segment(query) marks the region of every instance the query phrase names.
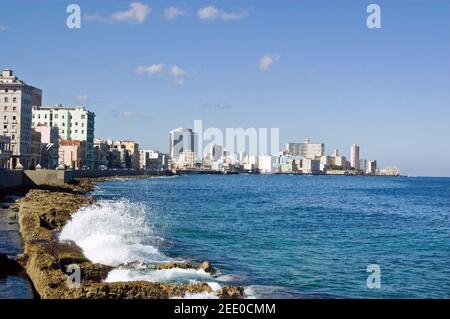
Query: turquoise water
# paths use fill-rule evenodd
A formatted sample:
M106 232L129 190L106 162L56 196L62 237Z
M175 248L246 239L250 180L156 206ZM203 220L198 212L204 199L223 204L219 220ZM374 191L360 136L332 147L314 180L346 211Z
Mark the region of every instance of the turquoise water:
M249 294L258 297L305 298L361 298L450 298L450 178L299 176L266 176L262 175L236 176L192 176L115 181L99 184L95 196L107 202L122 202L112 211L132 210L137 218L124 219L129 226L121 226L113 240L108 232L114 232L114 224L79 246L87 248L99 242L104 234L109 236L105 243L120 243L101 246L101 250L92 248L90 255L109 260L119 254L116 264L122 261L171 258L196 261L209 260L221 271L223 283L244 285ZM366 269L369 264L379 264L381 271L381 289L368 289L366 282L368 275ZM118 241L127 238L126 247ZM95 220L90 220L88 224L95 224Z

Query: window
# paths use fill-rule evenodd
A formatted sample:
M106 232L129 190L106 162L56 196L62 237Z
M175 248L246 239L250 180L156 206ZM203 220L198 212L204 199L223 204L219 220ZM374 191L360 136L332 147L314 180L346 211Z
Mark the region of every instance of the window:
M65 125L64 121L62 124L63 128Z
M8 111L8 107L6 106L4 106L4 110L5 112Z
M5 97L4 100L5 103L8 103L9 100L8 97Z
M62 130L62 134L64 134L64 130Z
M81 134L84 134L84 130L80 131L83 133Z
M15 97L13 97L13 103L17 103L17 98Z
M13 119L14 122L16 120L16 116L13 116L12 120Z
M75 133L78 133L78 130L75 130Z
M85 115L81 115L81 119L85 119Z
M14 105L13 109L14 113L16 111L16 107Z
M78 126L78 122L75 122L75 126Z
M56 119L58 119L58 114L55 114L54 117Z

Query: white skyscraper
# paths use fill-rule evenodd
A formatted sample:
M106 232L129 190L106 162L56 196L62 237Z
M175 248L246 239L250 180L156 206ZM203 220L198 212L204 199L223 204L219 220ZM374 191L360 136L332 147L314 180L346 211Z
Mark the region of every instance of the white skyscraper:
M351 167L355 169L359 169L360 167L359 157L360 149L358 145L354 144L351 147Z
M310 143L310 139L306 138L303 143L287 143L286 148L291 156L302 156L310 158L310 157L323 156L325 153L325 145L322 143Z
M180 153L185 152L196 152L197 144L197 134L191 129L182 128L178 128L169 132L169 153L170 157L174 160L179 159Z
M0 134L11 138L11 148L12 154L10 164L10 168L15 168L19 163L25 168L31 167L31 129L32 105L41 105L42 101L42 91L34 87L28 85L23 81L14 76L12 70L3 70L0 76L0 122L2 126Z
M219 161L222 156L223 152L223 147L224 146L215 144L211 146L211 150L210 152L212 160L216 162Z

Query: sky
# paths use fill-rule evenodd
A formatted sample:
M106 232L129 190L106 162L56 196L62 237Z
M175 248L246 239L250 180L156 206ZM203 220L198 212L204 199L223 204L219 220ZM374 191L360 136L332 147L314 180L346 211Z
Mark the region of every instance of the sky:
M450 1L442 0L376 1L274 0L180 1L64 0L0 1L0 69L11 68L19 78L43 90L43 104L84 105L96 114L95 136L100 138L133 139L143 148L168 151L168 131L177 127L193 127L194 120L203 120L203 127L234 128L280 128L280 145L290 142L302 142L306 136L313 142L324 142L329 155L336 148L349 158L351 143L360 145L361 158L376 159L380 167L397 166L404 175L450 176ZM366 24L367 6L375 2L381 9L381 29L369 29ZM67 28L67 6L75 2L81 9L81 29Z

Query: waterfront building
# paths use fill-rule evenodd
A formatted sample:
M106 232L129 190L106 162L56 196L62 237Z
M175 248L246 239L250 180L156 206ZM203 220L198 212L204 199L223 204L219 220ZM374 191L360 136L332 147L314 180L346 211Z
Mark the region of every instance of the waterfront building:
M329 164L330 166L339 167L343 169L347 168L347 160L345 156L341 156L338 149L335 149L329 159Z
M147 172L155 173L164 172L168 170L168 155L157 151L151 150L140 150L140 168L149 171Z
M289 143L285 146L289 154L293 156L297 156L310 157L308 158L319 156L323 156L325 153L325 144L323 143L310 143L310 139L306 138L303 143Z
M318 160L307 158L305 158L301 160L301 170L303 174L319 174L320 172L320 160Z
M359 168L362 172L366 173L367 169L367 160L365 159L360 159L359 162Z
M176 166L179 168L184 169L191 169L196 167L196 163L197 157L195 152L189 151L184 151L179 154L178 159L176 162Z
M29 168L33 169L35 168L38 163L39 165L41 154L41 133L36 131L37 130L32 129L31 132L30 153L30 163Z
M31 127L32 105L41 105L42 101L42 90L26 84L24 81L20 80L14 75L12 70L3 70L0 76L0 120L2 127L0 134L10 137L11 141L11 153L10 168L29 168L31 165Z
M40 154L39 163L42 168L47 168L52 169L57 167L58 163L59 135L57 128L46 125L39 124L33 129L41 134Z
M278 158L277 156L267 155L260 155L258 158L258 166L259 172L265 174L269 174L278 172L279 168L279 163Z
M324 155L319 158L320 164L320 171L324 172L329 165L330 165L331 161L331 160L330 156L328 156Z
M243 161L243 166L245 170L250 171L256 171L258 168L258 156L254 155L246 155Z
M87 145L86 141L72 140L59 140L59 163L67 167L67 168L76 169L86 168L86 157Z
M283 173L298 173L299 171L299 165L296 161L295 159L291 158L289 159L287 159L280 164L280 172Z
M210 149L211 159L216 162L219 161L222 156L223 150L223 146L221 145L213 144Z
M7 136L1 135L0 136L0 170L4 169L8 169L10 166L10 161L12 153L11 148L11 138Z
M360 148L358 145L354 144L351 147L351 167L357 170L360 168L359 165Z
M387 176L399 176L400 174L400 173L397 167L389 167L379 170L378 174L380 175Z
M94 141L93 147L94 153L94 169L108 168L108 158L109 146L107 142L101 139L97 138Z
M182 152L196 152L197 146L197 134L192 129L182 128L178 128L169 132L169 154L172 160L176 162Z
M61 103L54 106L33 106L32 115L32 126L33 128L40 124L58 128L59 137L63 140L69 140L86 141L86 158L85 163L88 168L93 169L94 167L94 150L93 152L94 140L95 114L82 106L70 107L63 106Z
M366 174L372 175L376 175L377 173L377 161L375 160L371 160L367 162L367 169Z
M122 145L124 149L128 151L129 152L130 160L130 164L126 166L128 167L126 168L137 169L139 168L140 155L139 150L139 144L134 142L135 141L128 140L124 140L126 141L120 141L120 145Z

